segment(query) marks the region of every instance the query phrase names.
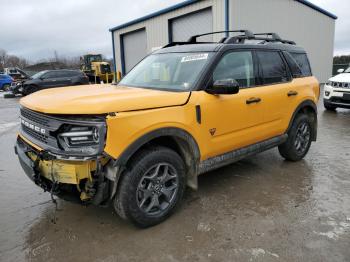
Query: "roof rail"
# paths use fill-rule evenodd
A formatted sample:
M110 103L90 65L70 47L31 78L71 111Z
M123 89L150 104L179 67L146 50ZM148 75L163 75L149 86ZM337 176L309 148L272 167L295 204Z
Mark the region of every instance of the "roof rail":
M262 44L268 42L279 42L285 44L296 45L295 41L286 40L282 39L277 33L253 33L249 30L226 30L224 31L218 31L191 36L188 41L178 42L172 42L164 46L163 48L179 45L183 45L199 43L203 44L206 43L213 43L211 42L197 42L197 38L203 36L221 33L244 33L237 36L226 36L217 43L232 44L244 44L246 40L254 40L263 41L259 43Z
M194 43L198 42L196 41L198 37L209 35L221 33L244 33L245 37L250 38L254 38L254 34L251 31L247 30L227 30L223 31L218 31L207 33L195 35L190 37L188 41L188 43Z
M254 36L261 35L271 36L272 39L276 41L279 41L283 39L276 33L272 33L274 32L270 33L255 33Z
M288 44L295 45L297 44L293 41L287 40L282 39L277 33L254 33L252 38L247 38L246 36L242 35L232 37L228 38L223 42L226 44L244 44L245 42L245 40L260 40L264 43L269 42L279 42L284 44ZM265 37L259 37L261 36L267 36Z

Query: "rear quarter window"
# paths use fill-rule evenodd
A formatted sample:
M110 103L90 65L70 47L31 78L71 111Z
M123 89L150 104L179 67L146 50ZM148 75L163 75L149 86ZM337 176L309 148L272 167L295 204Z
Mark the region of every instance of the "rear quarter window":
M292 52L290 53L293 58L296 62L300 68L301 70L302 76L306 77L308 76L312 76L312 73L309 61L307 55L304 53L292 53Z
M298 78L303 77L302 71L298 64L295 60L291 55L291 54L286 51L283 51L283 54L285 58L290 70L293 77L294 78Z

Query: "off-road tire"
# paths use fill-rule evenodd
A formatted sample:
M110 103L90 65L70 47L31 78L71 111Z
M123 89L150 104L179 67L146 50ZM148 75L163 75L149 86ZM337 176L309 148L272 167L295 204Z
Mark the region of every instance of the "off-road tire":
M286 142L282 144L278 147L279 152L282 157L289 161L298 161L304 158L304 157L307 153L310 147L312 139L311 139L313 127L313 123L309 116L305 114L298 114L295 118L291 127L288 133L288 138ZM309 138L307 142L306 144L305 142L305 147L301 152L297 150L296 145L295 145L297 137L297 133L299 129L304 123L307 126L309 134Z
M143 228L149 227L160 223L169 217L179 205L182 199L185 190L186 178L185 166L184 162L178 154L172 150L165 147L157 147L159 146L143 150L135 155L127 166L127 170L123 173L118 185L118 189L114 201L114 208L118 215L124 219L129 220L137 226ZM174 194L171 202L164 212L152 215L145 212L139 207L137 197L137 191L142 179L143 179L146 172L155 165L161 163L166 163L171 165L176 171L178 179L177 180L177 190Z

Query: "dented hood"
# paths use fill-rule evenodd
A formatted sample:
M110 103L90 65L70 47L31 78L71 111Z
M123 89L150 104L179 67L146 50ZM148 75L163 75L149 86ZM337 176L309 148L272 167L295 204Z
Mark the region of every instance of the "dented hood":
M183 105L187 102L190 92L172 92L130 87L111 85L93 85L73 86L60 88L46 89L32 94L21 99L21 105L32 110L44 113L53 114L99 114L137 110Z

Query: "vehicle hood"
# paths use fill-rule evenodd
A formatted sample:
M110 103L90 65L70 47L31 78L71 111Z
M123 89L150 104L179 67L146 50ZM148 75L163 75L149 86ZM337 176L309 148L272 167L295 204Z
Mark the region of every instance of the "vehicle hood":
M46 89L32 94L21 99L21 105L32 110L49 114L103 114L113 112L118 112L157 108L182 105L186 103L191 92L172 92L122 86L110 85L107 84L103 85L97 85L91 85L73 86L60 88Z
M329 81L340 82L344 82L349 83L350 81L350 73L342 73L340 74L339 74L329 79Z

